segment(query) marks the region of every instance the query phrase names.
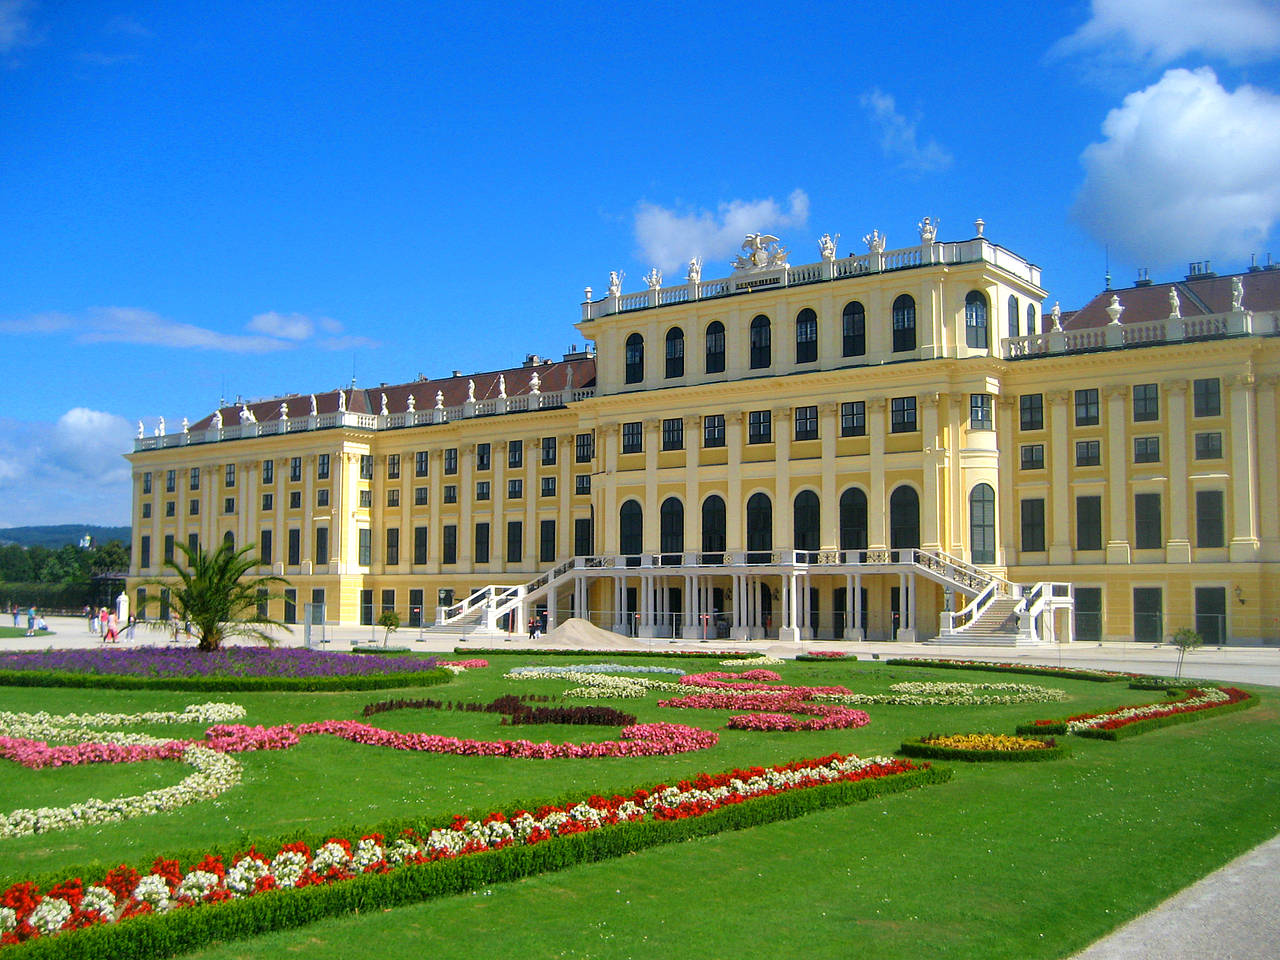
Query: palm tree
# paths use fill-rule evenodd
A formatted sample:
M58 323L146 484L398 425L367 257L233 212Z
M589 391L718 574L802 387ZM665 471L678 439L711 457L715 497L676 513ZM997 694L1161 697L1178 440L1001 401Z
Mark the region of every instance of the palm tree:
M174 543L187 560L185 566L171 560L164 562L164 569L171 571L174 579L155 579L147 582L168 590L170 601L179 618L191 624L199 638L199 650L216 650L228 639L234 637L253 638L273 646L275 638L263 628L269 626L288 627L259 613L266 600L278 599L283 595L270 589L289 582L280 576L244 577L248 571L260 563L253 544L236 551L229 542L223 541L214 552L180 543Z

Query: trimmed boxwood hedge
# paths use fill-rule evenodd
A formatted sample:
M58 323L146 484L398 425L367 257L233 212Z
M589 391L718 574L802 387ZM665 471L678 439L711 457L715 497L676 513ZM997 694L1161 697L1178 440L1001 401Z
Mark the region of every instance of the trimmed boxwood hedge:
M926 659L906 658L893 658L885 661L890 665L924 668L970 670L1018 674L1026 674L1044 677L1049 676L1098 682L1114 682L1132 679L1132 675L1126 674L1111 676L1100 674L1096 671L1052 668L1033 665L1013 666L975 661L969 661L961 663L949 663Z
M1164 727L1216 717L1223 714L1253 707L1259 702L1257 696L1250 696L1248 699L1211 708L1180 713L1136 721L1114 729L1093 729L1077 731L1074 735L1089 738L1115 741L1146 733Z
M430 686L449 682L453 675L442 667L420 672L357 676L293 677L206 676L192 677L143 677L107 674L82 674L54 671L24 671L0 670L0 686L90 688L132 690L210 691L215 692L275 691L315 692L387 689Z
M564 836L532 845L515 845L498 850L396 869L388 874L364 874L333 885L259 894L247 899L180 909L164 915L148 914L118 924L100 925L6 947L3 954L16 960L98 960L103 957L158 958L198 949L215 941L246 938L277 930L295 928L330 916L395 907L581 864L606 860L652 847L803 816L809 813L950 780L951 771L932 767L881 779L833 783L731 805L700 817L673 821L648 820Z
M1031 723L1020 724L1016 726L1015 733L1022 735L1065 735L1067 731L1066 720L1043 724Z
M913 757L968 762L1004 761L1009 762L1034 762L1058 759L1068 755L1070 751L1065 744L1059 743L1048 748L1014 751L1007 751L960 749L928 744L918 739L904 741L898 751L902 754Z
M573 649L562 648L545 649L472 647L454 647L454 653L458 655L514 655L586 657L598 658L639 657L683 659L751 659L764 657L763 653L752 651L737 652L731 651L690 651L607 649L603 650Z
M855 654L846 654L838 657L810 654L800 654L794 657L795 662L824 662L839 663L856 662L858 658Z

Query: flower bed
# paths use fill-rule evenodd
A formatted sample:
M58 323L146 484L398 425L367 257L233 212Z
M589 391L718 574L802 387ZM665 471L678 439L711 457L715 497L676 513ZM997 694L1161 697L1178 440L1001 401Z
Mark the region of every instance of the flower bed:
M12 653L0 655L0 685L90 687L125 689L224 690L310 690L365 689L436 684L449 680L449 673L438 668L434 658L400 657L375 657L292 648L232 647L202 652L185 648L103 648Z
M733 651L717 650L675 650L659 648L655 649L610 649L607 654L613 658L690 659L722 659L726 657L742 655ZM546 657L572 657L581 658L601 655L599 650L559 648L518 648L455 647L454 652L460 655L480 654L490 656L519 654Z
M1043 739L999 734L972 733L953 735L932 735L904 742L899 751L909 756L970 762L996 761L1019 762L1033 762L1060 758L1066 754L1066 748L1052 739Z
M856 655L839 651L812 651L797 655L794 659L798 662L827 662L854 661L858 659Z
M1019 733L1062 727L1067 732L1079 736L1113 740L1135 735L1172 724L1197 720L1212 715L1253 706L1258 701L1245 691L1233 687L1211 688L1190 688L1179 698L1157 703L1124 707L1096 714L1083 714L1070 717L1063 721L1039 721L1017 727Z
M605 706L533 707L524 702L529 698L506 695L485 704L469 702L448 702L433 700L407 700L387 701L366 705L361 714L367 718L378 713L401 709L435 709L502 714L502 724L518 725L543 724L614 726L627 726L637 723L636 717Z
M1047 674L1066 678L1102 682L1111 682L1130 679L1138 675L1129 673L1055 666L953 659L923 658L892 658L885 662L890 665L947 669L957 669L1038 675Z
M221 939L286 927L356 909L383 908L630 852L659 844L794 817L811 811L946 780L949 774L885 756L865 759L834 754L825 758L697 777L673 786L662 784L624 796L592 797L560 805L492 813L478 821L461 816L435 830L407 831L390 842L380 834L330 839L314 850L302 843L287 843L269 858L252 847L229 860L209 854L184 871L177 860L157 857L145 874L123 864L95 878L71 877L44 890L29 882L15 884L0 894L0 945L42 945L56 937L80 956L164 957Z

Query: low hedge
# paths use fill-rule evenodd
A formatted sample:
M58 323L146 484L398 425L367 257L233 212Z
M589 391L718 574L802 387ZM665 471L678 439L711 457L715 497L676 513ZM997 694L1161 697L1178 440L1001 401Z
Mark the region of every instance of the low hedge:
M1074 735L1088 738L1115 741L1135 736L1168 726L1205 719L1256 706L1259 701L1256 696L1250 696L1248 699L1211 708L1180 713L1140 720L1112 729L1092 729L1076 731Z
M910 757L967 762L985 762L994 761L1017 762L1034 762L1058 759L1070 754L1066 745L1060 743L1041 749L1013 751L990 751L952 748L924 743L922 740L908 740L903 742L898 752Z
M333 885L259 894L251 898L140 916L118 924L93 926L4 948L4 956L22 960L97 960L102 957L159 958L195 950L216 941L246 938L277 930L296 928L327 917L396 907L587 863L598 862L657 846L794 818L813 812L950 780L950 770L929 768L882 779L834 783L795 792L762 797L691 819L642 821L559 837L533 845L521 845L419 865L401 867L387 874L367 873Z
M853 654L842 654L839 656L835 656L819 654L800 654L794 657L794 661L799 662L828 662L839 663L856 662L859 658Z
M1096 682L1113 682L1130 679L1131 674L1111 674L1090 670L1031 665L1009 665L976 661L954 662L946 662L921 658L894 658L886 661L889 665L944 669L970 670L1058 677Z
M1044 723L1026 723L1017 725L1014 732L1020 735L1064 735L1068 732L1066 720Z
M579 658L590 657L598 658L605 652L609 658L626 657L640 657L690 659L700 658L721 660L726 659L749 659L763 657L763 653L752 651L713 651L637 650L613 649L603 650L571 649L562 648L550 649L539 649L476 647L454 647L454 653L460 655L508 655L563 656Z
M318 692L369 690L431 686L449 682L453 674L441 668L418 672L364 676L285 677L215 676L183 677L143 677L108 674L83 674L52 671L24 671L0 670L0 686L88 688L127 690L152 690L234 692L273 691Z

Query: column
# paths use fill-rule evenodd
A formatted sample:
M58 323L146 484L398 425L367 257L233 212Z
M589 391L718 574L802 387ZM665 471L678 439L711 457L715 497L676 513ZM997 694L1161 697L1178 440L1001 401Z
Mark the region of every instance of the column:
M1258 378L1256 399L1258 430L1256 437L1259 463L1270 464L1280 462L1277 449L1277 417L1276 406L1278 377L1272 374ZM1280 560L1280 497L1260 497L1259 508L1259 528L1264 559L1272 561Z
M862 574L856 574L850 578L849 599L847 603L849 617L845 633L845 639L863 641L867 638L862 628L863 611L861 594L862 590Z
M1231 423L1230 427L1232 472L1231 491L1232 536L1229 546L1229 558L1231 562L1257 561L1260 544L1258 539L1257 440L1255 381L1251 371L1232 378L1230 395Z
M790 407L774 410L772 414L775 449L775 492L773 516L773 542L775 550L794 549L793 508L791 494L791 477L790 450L792 435L792 411Z
M457 477L459 509L457 553L459 568L471 571L474 567L474 548L475 534L472 513L472 507L475 500L475 481L472 467L474 460L474 445L469 443L458 448L459 472ZM500 550L499 561L505 561L505 539L499 539ZM491 544L491 558L495 551ZM491 538L495 535L491 528ZM504 532L499 534L500 538L504 536ZM503 569L500 565L497 569Z
M658 453L661 443L661 419L650 416L643 421L643 441L645 462L644 489L644 527L642 547L645 551L656 552L660 547L660 524L657 473Z
M1013 414L1017 398L1003 394L995 398L997 422L996 428L998 466L997 471L996 498L998 533L996 547L996 564L1003 566L1019 559L1018 552L1021 548L1020 531L1021 514L1016 495L1015 472ZM990 331L993 347L997 341L994 322Z
M1068 449L1069 407L1070 393L1064 389L1045 394L1048 405L1047 433L1050 439L1049 466L1051 473L1049 518L1050 526L1048 559L1051 564L1069 564L1072 559L1072 543L1070 517L1069 453Z
M744 524L745 504L742 497L741 470L744 432L744 422L748 415L745 410L725 413L727 460L726 528L726 548L730 551L743 552L746 547Z
M837 487L835 458L837 439L839 435L838 403L830 402L819 405L819 435L821 439L821 472L820 493L821 511L820 546L824 549L839 549L839 505ZM835 325L825 324L829 328Z
M939 496L937 451L940 446L945 447L945 438L939 439L940 427L945 430L945 425L939 423L939 409L948 409L943 393L927 392L920 397L923 409L922 428L923 447L922 456L922 476L923 494L920 505L921 545L924 550L937 551L941 549L939 524L941 500Z
M1169 478L1169 537L1166 547L1166 560L1170 563L1189 563L1191 559L1191 545L1188 534L1188 483L1186 445L1186 424L1188 385L1187 380L1175 380L1164 384L1168 425L1168 449L1165 453Z
M813 639L814 633L812 626L811 581L810 577L806 574L798 578L800 594L799 599L799 619L798 623L800 639Z
M1106 562L1124 564L1130 563L1130 547L1128 527L1128 509L1130 494L1127 481L1128 467L1125 408L1128 388L1122 385L1112 385L1104 388L1106 399L1105 429L1107 438L1106 468L1109 508L1109 520L1106 543Z
M798 583L799 577L794 572L785 576L783 583L783 600L785 612L783 623L779 630L779 641L784 642L800 642L800 630L798 626L800 612L798 590Z
M868 431L870 435L870 488L868 500L868 549L873 550L883 550L888 548L888 506L885 481L885 438L888 430L887 403L885 397L871 397L866 401Z

